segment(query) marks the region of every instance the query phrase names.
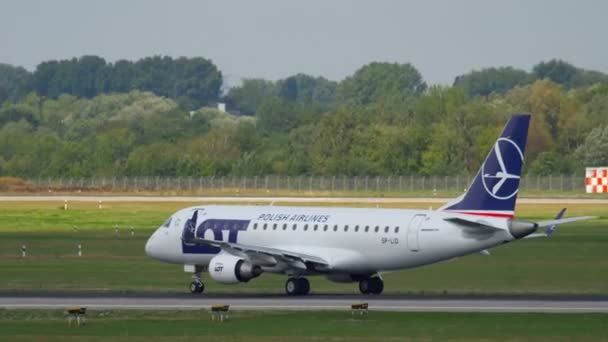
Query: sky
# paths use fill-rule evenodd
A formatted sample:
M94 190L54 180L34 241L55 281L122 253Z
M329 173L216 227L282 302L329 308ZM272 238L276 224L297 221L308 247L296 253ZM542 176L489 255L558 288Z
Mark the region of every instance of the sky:
M528 70L540 61L559 58L580 67L608 73L608 1L598 0L535 0L446 0L406 1L309 0L301 1L279 0L238 1L232 0L211 1L179 0L170 1L150 0L14 0L0 0L0 62L24 67L32 71L40 61L69 58L90 54L98 55L111 62L121 59L135 60L151 55L188 56L201 56L212 60L220 69L229 84L237 84L241 78L258 77L275 80L299 73L305 73L338 81L354 73L358 68L372 61L410 63L418 69L429 84L451 84L457 75L492 66L512 66Z

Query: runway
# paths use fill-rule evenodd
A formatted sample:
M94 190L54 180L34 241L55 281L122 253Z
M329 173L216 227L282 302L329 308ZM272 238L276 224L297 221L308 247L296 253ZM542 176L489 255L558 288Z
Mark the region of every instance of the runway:
M608 299L558 299L554 298L542 299L444 299L430 298L416 299L400 296L355 296L317 295L302 297L272 296L230 296L222 295L194 297L189 295L179 296L85 296L75 297L67 295L38 297L32 296L0 296L0 308L11 309L65 309L69 307L78 306L101 310L111 309L116 310L193 310L208 309L215 304L230 305L232 310L341 310L350 310L350 305L356 303L369 303L369 311L436 312L511 312L524 313L528 312L541 313L608 313Z

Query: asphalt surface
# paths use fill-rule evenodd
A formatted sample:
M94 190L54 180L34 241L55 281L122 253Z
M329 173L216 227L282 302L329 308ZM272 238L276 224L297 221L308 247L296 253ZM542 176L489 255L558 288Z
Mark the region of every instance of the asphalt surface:
M515 298L510 299L478 298L445 299L431 298L418 299L392 295L382 296L320 295L314 295L303 297L237 295L239 296L219 295L206 295L194 296L190 295L160 296L112 296L106 295L96 296L92 295L80 296L60 295L56 296L2 295L0 299L0 308L11 309L64 309L75 306L87 307L89 309L154 310L193 310L208 309L215 304L228 305L235 310L350 310L350 305L356 303L369 303L369 310L415 312L517 312L556 313L608 313L608 299L547 298L543 299Z
M209 197L201 196L126 196L82 195L78 196L70 195L16 195L14 196L0 196L0 202L14 201L33 202L39 201L80 202L184 202L211 203L229 203L233 202L244 203L270 203L274 202L291 203L367 203L378 204L401 203L445 203L453 198L421 197L410 197L406 198L390 197L278 197L266 197L262 196L256 197L222 196ZM517 203L530 204L608 204L608 199L574 198L519 198Z

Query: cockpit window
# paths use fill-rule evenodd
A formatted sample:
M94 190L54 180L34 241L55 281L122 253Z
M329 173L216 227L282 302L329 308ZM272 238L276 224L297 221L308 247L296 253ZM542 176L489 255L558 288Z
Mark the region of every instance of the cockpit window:
M162 227L169 228L170 225L172 220L172 217L168 218L165 222L166 223L163 223Z

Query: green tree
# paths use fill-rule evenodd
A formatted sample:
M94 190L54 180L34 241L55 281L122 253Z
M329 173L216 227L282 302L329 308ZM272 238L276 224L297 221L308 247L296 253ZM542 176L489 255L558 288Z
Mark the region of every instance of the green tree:
M334 104L335 102L337 83L326 79L322 77L314 77L304 74L297 74L276 82L277 93L278 97L288 101L309 104L317 104L323 106L329 106Z
M380 124L375 124L371 126L362 127L356 131L350 152L351 160L355 161L356 169L350 171L351 174L366 175L395 175L412 174L417 171L420 163L422 154L421 152L425 145L424 136L420 134L421 132L411 128L405 128Z
M560 174L571 174L573 171L573 166L572 161L568 157L563 155L559 153L547 151L548 152L541 152L535 160L531 164L527 172L532 175L545 176Z
M576 151L576 157L581 163L580 167L589 166L605 166L608 159L608 125L593 128L581 146L580 145Z
M366 105L392 95L404 97L417 96L424 92L426 85L417 69L410 64L384 63L375 62L364 66L356 71L354 75L348 77L339 84L337 91L338 98L343 104Z
M231 88L225 98L227 104L231 110L235 110L239 113L247 115L254 115L264 100L265 100L276 95L275 85L271 82L263 79L254 79L243 79L242 84L239 86Z
M256 113L257 122L257 126L260 131L265 134L278 133L285 133L297 126L298 121L297 114L293 105L287 101L277 98L271 98L266 100L261 104Z
M512 67L501 67L499 68L486 68L479 71L475 70L467 74L456 77L453 85L463 87L468 96L487 96L493 93L503 94L514 87L528 84L533 81L534 76L523 70L516 69Z
M608 83L608 75L595 71L591 71L578 68L571 64L561 60L554 59L547 62L541 62L533 67L533 71L538 79L548 79L569 89L577 87L586 86L598 83Z
M101 133L95 137L95 149L94 154L96 163L95 172L96 175L110 176L118 174L123 174L124 170L123 169L135 141L134 135L125 128L117 128Z
M459 142L462 138L458 131L450 127L446 123L436 124L432 131L428 148L422 153L422 163L420 171L422 175L453 175L466 174L466 170L462 156L462 142Z
M211 61L201 57L191 58L182 57L174 61L175 67L173 74L174 81L172 91L167 95L174 99L189 99L188 107L184 108L193 110L205 105L208 105L218 101L223 80L221 72L218 69Z
M310 147L310 153L312 161L312 172L315 174L332 175L343 175L349 167L349 161L348 157L353 141L358 122L352 111L345 107L341 107L329 113L322 118L318 125L313 144Z
M16 102L32 90L32 74L22 67L17 67L7 64L0 63L0 104L8 100L12 102Z

